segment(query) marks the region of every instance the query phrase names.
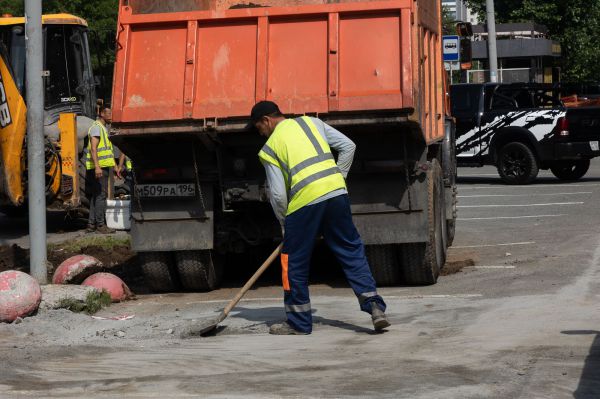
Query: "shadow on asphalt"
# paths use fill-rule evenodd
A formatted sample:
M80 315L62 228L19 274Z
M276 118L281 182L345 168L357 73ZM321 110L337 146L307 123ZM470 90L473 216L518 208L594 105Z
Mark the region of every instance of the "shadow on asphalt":
M47 231L48 234L73 232L85 229L87 224L87 220L74 214L70 214L64 211L59 211L49 210L46 215ZM29 227L29 223L27 214L18 216L10 216L0 213L0 244L5 240L10 240L24 237L28 235Z
M235 307L235 314L230 317L242 318L249 321L260 323L264 322L269 327L273 324L281 322L285 319L285 313L283 310L283 304L278 307L264 307L259 309L255 309L242 307ZM313 318L313 323L321 324L360 333L364 333L372 335L380 333L368 328L348 323L343 321L330 319L319 316L315 316L317 309L312 308Z
M600 331L590 330L570 330L560 332L566 335L595 335L594 340L587 355L577 389L572 396L576 399L595 399L600 398Z
M265 247L249 248L244 254L238 255L230 255L225 260L226 265L222 288L240 288L252 275L270 254L275 246L263 246ZM317 242L312 256L309 282L312 284L324 284L334 288L347 288L349 285L344 274L341 266L337 261L332 253L323 242ZM281 267L278 259L273 262L253 287L268 287L281 284Z

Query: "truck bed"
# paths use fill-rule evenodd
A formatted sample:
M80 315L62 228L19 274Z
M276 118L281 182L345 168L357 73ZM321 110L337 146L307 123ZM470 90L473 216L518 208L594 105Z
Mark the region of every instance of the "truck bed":
M113 98L113 122L120 134L136 131L142 126L154 125L169 126L162 131L194 131L222 126L241 126L229 122L246 119L254 103L266 99L276 101L285 114L362 114L382 111L410 119L419 124L427 142L438 140L443 136L443 89L440 39L439 2L432 0L422 1L402 0L324 4L314 1L300 3L277 0L274 7L230 8L233 2L188 1L175 8L170 2L121 1Z

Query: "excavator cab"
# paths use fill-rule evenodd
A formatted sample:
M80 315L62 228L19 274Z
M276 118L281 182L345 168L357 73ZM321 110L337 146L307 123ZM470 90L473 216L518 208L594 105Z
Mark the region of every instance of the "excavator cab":
M78 193L73 192L77 187L79 159L77 155L82 151L87 130L96 117L96 102L95 85L89 49L87 22L81 18L67 14L53 14L42 16L44 43L44 134L46 141L46 190L48 203L60 198L70 206L79 206ZM2 16L0 20L0 69L1 75L0 100L6 104L11 123L0 126L0 205L23 206L26 195L26 170L25 121L26 117L25 28L23 17ZM62 152L71 154L67 157L61 156ZM66 115L72 115L70 120Z
M91 64L87 31L87 22L80 18L65 14L45 15L43 19L44 26L43 31L45 44L44 51L44 61L45 109L51 119L57 120L60 113L65 112L72 112L92 118L95 117L95 87ZM23 18L3 17L0 21L0 41L5 45L16 86L25 100L25 35Z

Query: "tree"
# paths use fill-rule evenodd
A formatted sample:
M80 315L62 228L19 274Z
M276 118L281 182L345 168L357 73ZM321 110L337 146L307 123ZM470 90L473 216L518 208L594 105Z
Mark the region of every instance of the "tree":
M97 0L91 1L87 0L43 0L43 13L70 13L81 17L87 20L91 31L115 31L118 11L118 0ZM18 16L22 16L24 12L24 0L0 0L0 8L3 14L8 13Z
M447 6L442 6L442 25L443 35L456 35L455 23L456 25L456 20L455 16Z
M563 80L582 81L587 80L600 81L600 49L596 39L600 34L600 0L551 0L542 2L533 0L506 0L496 2L495 7L497 23L511 22L532 21L545 25L548 29L551 38L561 43L563 59ZM465 0L468 7L478 14L481 20L485 21L485 0Z

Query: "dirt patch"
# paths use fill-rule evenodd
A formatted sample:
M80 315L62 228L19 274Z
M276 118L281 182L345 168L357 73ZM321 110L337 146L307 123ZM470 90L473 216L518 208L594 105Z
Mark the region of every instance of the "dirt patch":
M441 276L446 276L462 272L462 269L466 267L474 266L475 262L471 259L466 259L466 260L447 262L443 268L440 273Z
M440 273L441 276L446 276L462 272L464 267L468 267L475 266L477 257L475 253L471 252L460 252L456 251L448 254L446 262L443 268Z
M51 279L55 269L65 260L75 255L84 254L92 256L98 259L103 263L105 271L115 274L125 281L130 287L143 286L143 279L137 263L135 253L131 250L127 239L116 239L110 236L102 237L92 237L48 246L48 260L50 264L48 268L48 277ZM0 272L7 270L18 270L29 274L29 250L22 248L15 244L11 246L0 246Z
M105 267L112 268L128 262L134 255L129 246L123 245L119 245L109 248L105 248L97 246L84 246L77 250L66 248L59 245L48 252L48 259L53 265L57 266L65 260L75 255L84 254L95 257L102 262Z

